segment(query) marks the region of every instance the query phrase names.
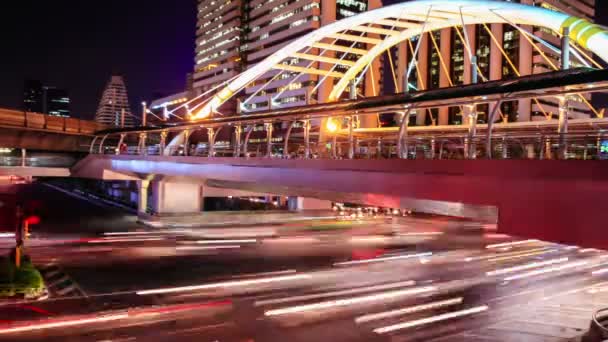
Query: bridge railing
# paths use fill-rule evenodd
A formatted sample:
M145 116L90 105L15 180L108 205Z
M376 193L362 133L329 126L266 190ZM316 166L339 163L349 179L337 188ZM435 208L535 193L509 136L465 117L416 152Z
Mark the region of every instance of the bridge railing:
M125 130L117 129L98 132L90 147L90 153L97 153L208 157L327 158L340 159L387 158L414 159L470 159L481 158L504 159L597 159L602 157L602 148L608 149L608 142L604 145L604 132L608 132L608 118L597 112L597 118L575 118L582 115L569 109L577 106L576 97L608 89L608 70L573 69L559 72L525 76L512 80L495 81L454 87L290 107L286 106L232 116L217 115L206 119ZM555 113L538 121L538 116L527 122L509 122L509 117L500 112L503 104L510 101L529 100L533 98L546 99ZM444 108L459 108L462 124L436 126L435 117L428 113ZM397 127L377 127L379 115L392 116ZM412 127L426 112L432 120L434 125ZM487 105L484 113L479 105Z
M576 130L567 134L559 134L541 130L534 132L527 131L520 133L497 133L491 136L489 145L484 135L479 135L471 139L466 133L436 134L432 132L399 139L396 135L383 131L373 134L351 134L340 131L323 139L317 131L306 131L288 124L286 129L282 123L275 123L276 128L267 128L254 132L255 128L251 126L244 130L230 125L223 129L223 135L216 136L206 128L185 132L174 132L173 140L179 142L178 135L188 135L180 142L167 145L169 133L132 133L108 134L98 139L91 145L90 152L96 154L156 155L212 158L217 157L252 158L259 157L289 159L427 159L566 159L589 160L602 159L608 151L608 143L601 130ZM259 133L253 138L253 133Z

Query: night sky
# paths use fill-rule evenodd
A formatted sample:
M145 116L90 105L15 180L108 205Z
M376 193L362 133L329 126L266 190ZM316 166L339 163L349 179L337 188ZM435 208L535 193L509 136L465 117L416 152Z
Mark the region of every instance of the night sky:
M23 85L24 79L38 79L49 85L68 89L72 100L72 111L76 117L93 118L102 90L113 71L125 75L132 109L137 109L141 100L150 100L157 93L167 95L185 88L185 75L193 69L196 11L196 0L108 0L98 1L76 0L30 0L8 1L0 2L0 107L21 108ZM608 16L608 0L596 0L598 9L598 22L606 24Z

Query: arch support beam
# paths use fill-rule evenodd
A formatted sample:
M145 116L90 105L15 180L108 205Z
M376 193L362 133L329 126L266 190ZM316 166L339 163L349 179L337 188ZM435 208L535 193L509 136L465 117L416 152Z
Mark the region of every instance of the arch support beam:
M215 112L224 102L254 81L275 69L326 76L338 79L327 100L331 102L340 99L350 81L359 77L372 62L392 47L413 37L419 36L424 33L460 25L466 18L466 25L485 24L510 24L542 27L557 32L569 32L568 37L604 60L608 63L608 31L603 27L573 16L539 7L510 2L504 2L481 0L419 0L404 2L368 11L324 26L292 42L244 72L226 85L223 89L203 106L194 118L205 118ZM312 59L309 55L304 55L302 50L313 48L329 51L349 53L358 56L354 64L339 63L347 67L346 73L282 64L294 58ZM327 43L331 38L368 44L366 48L352 47ZM371 37L357 36L343 32L354 31L376 35ZM323 63L331 61L318 59ZM334 58L329 55L322 58ZM384 27L374 27L380 24Z

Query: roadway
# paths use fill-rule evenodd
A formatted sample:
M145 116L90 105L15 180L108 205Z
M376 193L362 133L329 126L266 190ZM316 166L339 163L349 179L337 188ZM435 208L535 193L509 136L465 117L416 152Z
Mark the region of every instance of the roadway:
M43 212L41 225L35 228L29 249L35 263L49 272L48 283L68 283L78 291L51 288L51 298L37 302L4 304L0 306L0 338L12 341L33 341L43 339L50 341L285 341L541 341L568 341L584 332L594 307L608 306L608 254L601 251L497 235L492 226L435 217L371 218L350 221L330 220L239 227L151 230L137 225L131 216L118 210L79 201L45 187L26 185L20 194L39 200ZM10 238L0 241L4 248L10 247Z

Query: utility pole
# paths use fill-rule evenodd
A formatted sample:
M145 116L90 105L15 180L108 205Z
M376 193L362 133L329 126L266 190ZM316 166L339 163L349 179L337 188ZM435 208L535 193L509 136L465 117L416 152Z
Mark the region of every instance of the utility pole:
M121 121L120 127L123 128L124 128L125 120L125 110L126 109L122 108L121 113L121 119L120 123Z

